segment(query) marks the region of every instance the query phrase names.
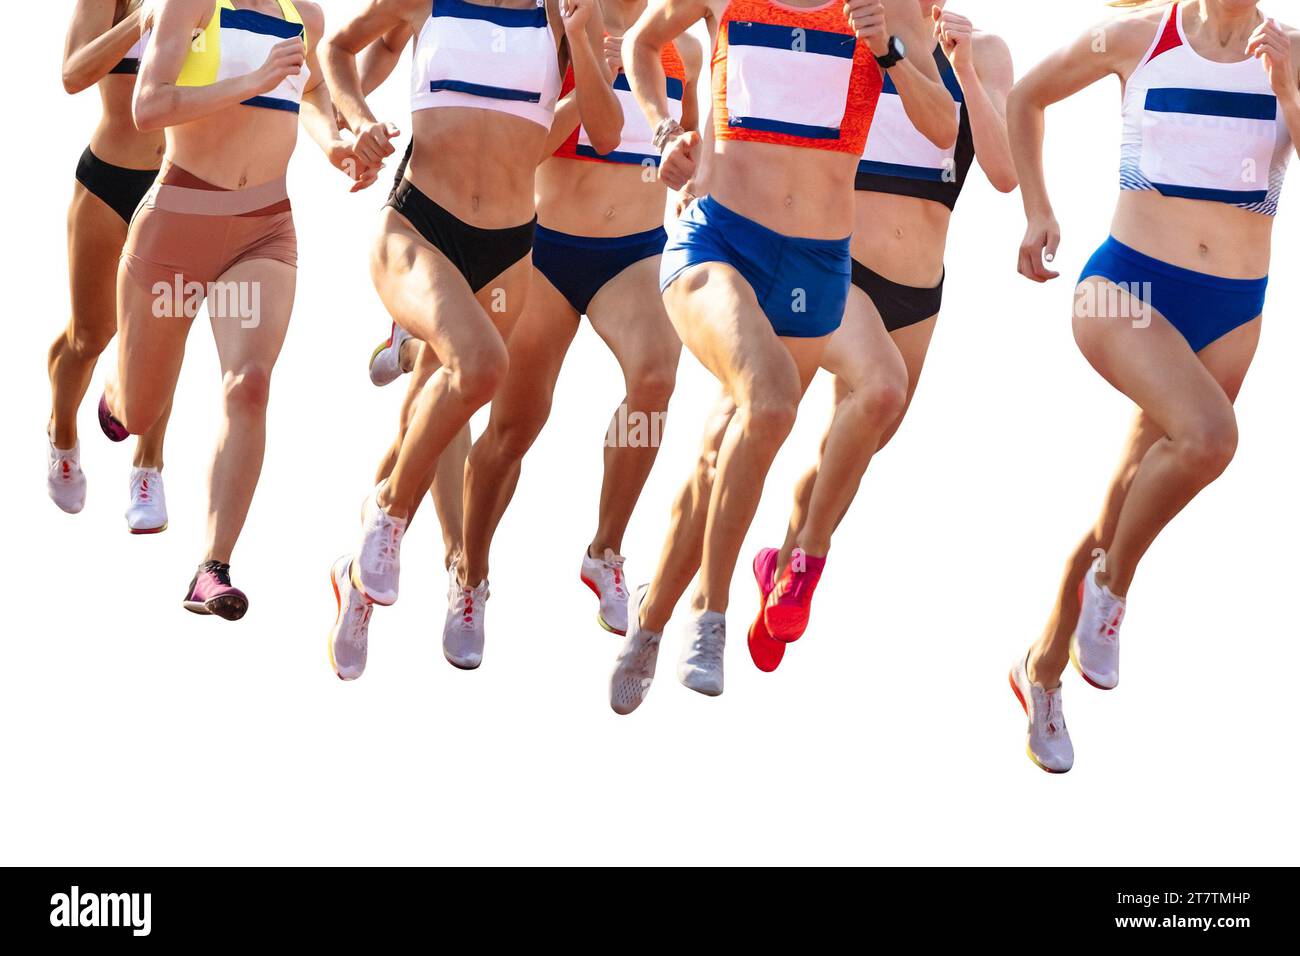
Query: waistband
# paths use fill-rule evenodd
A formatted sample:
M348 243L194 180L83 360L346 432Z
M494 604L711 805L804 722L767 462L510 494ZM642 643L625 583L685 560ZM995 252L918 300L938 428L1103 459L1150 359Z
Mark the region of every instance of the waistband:
M1099 251L1104 250L1136 267L1178 282L1195 285L1220 291L1247 293L1258 293L1268 285L1268 276L1252 279L1237 279L1217 276L1180 267L1152 257L1133 249L1110 235Z
M536 236L538 240L588 250L604 250L638 246L666 240L667 233L662 225L646 231L622 236L608 237L591 237L574 235L546 228L539 223L536 228Z
M95 154L88 145L82 156L82 162L88 162L109 172L125 177L137 177L142 179L146 177L152 179L158 176L159 168L143 169L117 166L102 159Z
M401 204L412 201L416 202L424 214L441 220L455 227L459 231L484 238L506 237L512 234L526 232L532 236L537 221L536 216L525 222L510 227L488 228L478 226L465 222L424 193L409 179L404 178L397 187L393 195L386 204L401 212Z
M695 201L699 211L714 224L741 228L767 236L776 241L795 243L807 248L820 248L836 250L847 249L850 239L850 235L840 239L821 239L790 236L771 229L730 209L709 194Z
M165 161L150 200L151 205L158 210L192 215L225 216L267 215L288 211L290 207L285 176L244 189L227 189L204 181L169 161Z

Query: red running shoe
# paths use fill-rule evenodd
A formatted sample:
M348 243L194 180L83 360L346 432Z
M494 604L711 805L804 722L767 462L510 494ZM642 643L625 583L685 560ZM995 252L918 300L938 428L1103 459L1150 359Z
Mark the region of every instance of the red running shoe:
M789 565L777 583L765 607L764 616L767 629L774 640L789 643L798 640L807 628L813 595L825 565L826 558L807 555L797 547L792 553Z
M772 639L765 622L765 611L768 599L774 585L774 580L779 551L773 548L764 548L758 552L753 561L753 570L760 594L760 605L758 613L748 632L748 647L752 660L761 672L774 672L783 659L786 643Z
M214 615L229 621L236 621L242 618L248 609L248 600L245 594L231 584L229 565L221 562L207 561L199 567L183 605L185 609L200 615Z

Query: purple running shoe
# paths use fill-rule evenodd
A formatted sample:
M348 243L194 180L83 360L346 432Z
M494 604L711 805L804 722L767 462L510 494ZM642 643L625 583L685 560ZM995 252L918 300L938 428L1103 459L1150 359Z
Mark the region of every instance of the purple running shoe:
M107 402L106 394L102 394L98 406L98 418L101 429L107 438L115 443L124 441L130 434L122 423L112 415Z
M199 615L214 615L229 621L236 621L242 618L247 611L249 602L245 594L231 584L229 564L214 561L208 561L201 564L190 586L188 595L183 604L184 608Z

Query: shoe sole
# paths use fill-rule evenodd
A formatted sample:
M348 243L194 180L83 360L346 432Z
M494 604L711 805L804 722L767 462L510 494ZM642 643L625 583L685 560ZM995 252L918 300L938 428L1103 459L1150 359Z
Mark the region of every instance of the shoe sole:
M481 668L482 661L472 665L465 665L454 660L444 652L444 659L455 668L462 671L473 671Z
M598 611L597 620L599 626L608 632L620 636L626 636L626 629L620 630L613 627L605 621L602 613ZM598 588L596 584L585 576L579 576L582 583L588 587L599 600L601 596Z
M1008 673L1009 684L1016 698L1022 707L1027 718L1028 712L1027 703L1014 678L1014 669ZM1067 773L1068 770L1057 770L1044 765L1033 753L1027 743L1025 751L1030 760L1042 770L1050 774L1057 775Z
M238 621L248 612L248 600L227 595L211 599L206 602L183 601L183 607L193 613L204 616L209 615L216 616L231 622Z
M679 683L688 689L703 696L714 698L722 696L723 689L706 688L702 689L691 685L679 677Z
M1070 642L1069 655L1070 661L1082 679L1089 685L1096 689L1106 691L1115 689L1119 684L1105 685L1098 682L1089 676L1082 667L1079 661L1077 651L1077 635L1072 635Z
M165 522L161 527L144 529L128 528L128 532L132 535L152 535L161 533L167 530L170 525Z

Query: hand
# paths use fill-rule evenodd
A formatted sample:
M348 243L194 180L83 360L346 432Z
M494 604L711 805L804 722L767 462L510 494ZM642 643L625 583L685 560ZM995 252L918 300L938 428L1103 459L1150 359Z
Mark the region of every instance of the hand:
M679 219L690 204L698 198L696 191L696 185L693 179L683 186L678 194L677 200L675 204L675 214Z
M1043 217L1032 217L1029 221L1026 233L1019 250L1018 273L1036 282L1042 283L1058 277L1059 273L1048 269L1045 264L1054 261L1060 240L1059 226L1054 218L1050 215Z
M266 61L256 73L258 94L268 93L276 89L287 77L299 75L305 62L305 49L301 38L292 38L276 44L271 50Z
M1274 92L1278 97L1294 97L1297 93L1296 71L1292 60L1291 41L1289 35L1277 25L1276 21L1267 18L1252 34L1247 45L1247 54L1261 60Z
M583 34L591 16L594 0L560 0L559 8L562 24L567 35Z
M883 0L845 0L844 11L858 38L867 42L873 54L877 56L882 56L888 53L889 35L886 20Z
M370 186L376 181L382 165L365 164L356 154L355 145L340 137L332 142L326 152L327 158L333 166L346 174L353 182L350 192L358 192Z
M391 145L391 140L400 136L400 132L394 124L375 121L363 124L357 133L357 141L354 148L357 157L366 165L380 166L385 158L394 154L396 148Z
M940 45L956 73L962 73L973 66L971 48L973 25L969 19L959 14L943 10L938 6L932 7L933 35Z
M693 177L698 165L698 156L701 140L699 133L692 130L678 133L668 140L663 151L659 168L659 179L672 189L682 189Z
M613 75L623 72L622 51L623 37L607 35L604 40L602 53L605 62Z

